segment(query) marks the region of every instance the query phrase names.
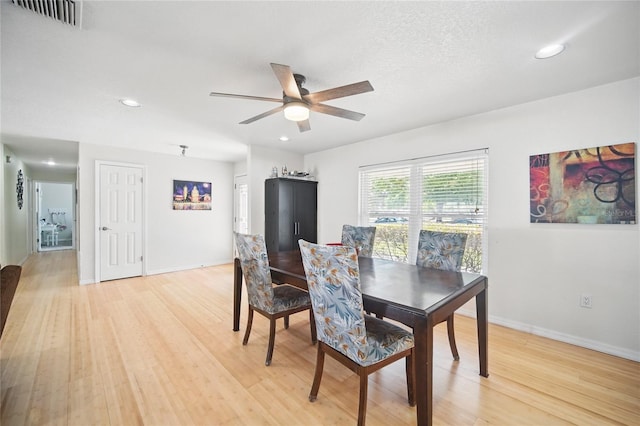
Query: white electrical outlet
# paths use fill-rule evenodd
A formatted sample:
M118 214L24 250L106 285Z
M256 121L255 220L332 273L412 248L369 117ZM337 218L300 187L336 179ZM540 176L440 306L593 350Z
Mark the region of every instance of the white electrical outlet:
M592 308L592 296L589 294L582 294L580 297L580 306L586 308Z

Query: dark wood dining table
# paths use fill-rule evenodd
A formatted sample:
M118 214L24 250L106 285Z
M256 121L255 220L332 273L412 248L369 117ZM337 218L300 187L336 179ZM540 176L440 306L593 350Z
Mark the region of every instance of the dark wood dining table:
M360 280L363 296L364 309L377 315L398 321L412 328L415 340L417 425L431 425L433 406L433 328L475 296L476 310L480 375L488 378L488 277L474 273L443 271L383 259L359 257ZM299 251L269 253L269 261L273 282L284 282L307 290L306 278ZM242 273L239 260L236 258L234 273L234 306L233 331L239 331L240 305L242 290Z

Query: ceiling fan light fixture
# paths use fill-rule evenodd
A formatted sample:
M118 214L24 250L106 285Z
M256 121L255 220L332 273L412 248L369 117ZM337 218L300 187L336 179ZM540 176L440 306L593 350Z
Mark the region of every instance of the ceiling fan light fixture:
M309 117L309 110L307 105L301 102L289 102L284 108L284 114L285 118L291 121L306 121Z

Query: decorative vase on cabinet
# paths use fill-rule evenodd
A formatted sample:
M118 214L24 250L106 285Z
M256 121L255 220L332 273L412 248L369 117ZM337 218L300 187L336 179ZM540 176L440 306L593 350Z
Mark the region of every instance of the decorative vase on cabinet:
M317 182L303 180L283 178L272 178L265 180L265 240L268 252L299 250L298 240L302 239L312 242L317 242Z

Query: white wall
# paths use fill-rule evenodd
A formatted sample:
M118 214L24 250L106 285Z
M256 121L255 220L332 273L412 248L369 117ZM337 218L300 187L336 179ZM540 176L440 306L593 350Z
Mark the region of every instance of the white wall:
M146 167L145 192L146 233L145 238L146 243L145 262L147 274L153 274L231 262L233 198L233 163L221 162L94 145L82 143L79 147L79 201L81 222L79 226L80 241L79 246L79 278L81 284L93 283L95 275L95 237L97 226L95 222L95 160L133 163ZM172 191L174 179L212 182L212 211L178 211L172 209Z
M5 149L4 144L0 143L0 211L2 214L0 217L0 266L5 265L6 263L5 254L6 250L5 247L6 243L5 232L5 219L6 215L5 208L5 181L4 177L5 171Z
M278 168L280 174L282 171L282 167L286 165L289 171L298 170L303 170L304 158L302 155L292 153L279 150L270 149L265 147L252 145L249 149L247 164L248 177L249 205L250 218L249 219L249 232L255 234L264 234L265 230L264 225L264 182L270 175L274 166Z
M247 163L246 158L245 160L239 161L234 163L234 176L245 175L247 174Z
M3 192L2 219L0 225L2 229L0 242L2 246L0 261L1 265L12 264L21 265L29 255L28 239L29 199L28 183L29 172L24 163L7 147L3 145L1 161L2 161L2 184ZM17 195L16 191L17 175L20 169L23 174L23 206L20 210L17 205ZM12 163L6 163L6 155L12 156Z
M3 164L0 167L0 214L0 235L0 266L5 265L5 247L6 241L5 234L4 230L6 229L5 218L6 215L4 209L4 195L5 191L4 184L4 167L5 163L4 144L0 142L0 164Z
M358 166L479 148L489 147L489 170L488 273L490 286L489 305L490 321L635 360L640 360L640 234L638 225L531 224L529 220L529 155L628 142L640 142L640 78L635 78L570 94L559 96L308 155L305 159L305 168L316 170L319 183L319 242L339 239L342 223L356 223L358 215ZM579 308L579 295L587 292L593 296L593 309Z
M60 183L64 182L69 183L76 183L76 170L56 170L55 167L51 168L47 167L48 168L39 168L35 170L30 170L30 176L34 181L49 182L56 182Z

